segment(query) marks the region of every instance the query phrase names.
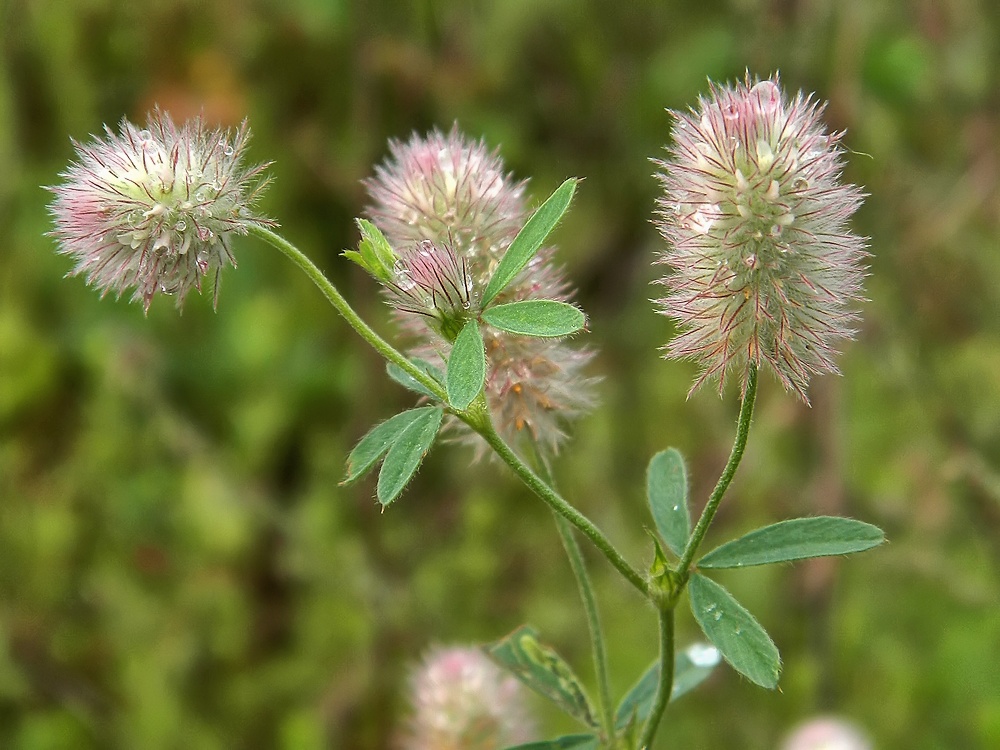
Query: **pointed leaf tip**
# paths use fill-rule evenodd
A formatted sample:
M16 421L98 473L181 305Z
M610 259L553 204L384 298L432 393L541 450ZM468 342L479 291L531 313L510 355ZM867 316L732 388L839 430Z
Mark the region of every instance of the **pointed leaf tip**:
M705 576L694 574L689 581L690 606L696 620L705 634L732 667L759 686L771 689L777 686L781 667L778 649L760 624L725 588Z
M711 551L698 561L698 567L703 569L745 567L817 557L849 554L869 549L885 541L884 533L876 526L848 518L821 516L787 520L754 530Z
M570 335L584 328L586 324L586 316L579 308L564 302L553 300L525 300L495 306L487 309L482 314L483 320L496 328L515 334L538 337L561 337Z
M377 486L377 497L383 507L394 501L413 477L431 446L440 427L443 416L443 409L436 407L425 407L420 415L415 419L398 435L389 448L379 474Z
M575 192L577 181L574 177L561 184L544 203L536 210L516 236L498 265L484 292L481 303L484 308L501 292L509 285L536 253L568 208Z
M690 535L691 523L688 501L688 484L686 468L682 454L674 448L670 448L655 455L650 461L647 472L647 498L657 531L673 552L679 556L682 554Z

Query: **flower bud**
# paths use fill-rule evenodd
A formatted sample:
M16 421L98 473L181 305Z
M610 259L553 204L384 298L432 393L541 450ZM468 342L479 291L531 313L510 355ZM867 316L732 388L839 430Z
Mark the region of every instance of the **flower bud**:
M788 100L776 79L753 82L748 78L744 84L711 88L711 95L688 113L675 112L674 143L659 175L665 193L658 201L659 229L669 245L660 260L672 269L661 281L668 294L658 302L662 312L677 323L680 332L666 348L667 356L695 360L704 368L692 391L711 378L718 379L721 392L728 373L736 373L745 387L751 366L769 365L784 386L808 402L806 391L811 374L838 371L833 361L835 342L853 336L856 315L851 306L860 300L865 240L849 232L846 224L864 197L855 186L841 184L842 150L838 145L843 133L828 133L819 119L824 107L800 93Z
M176 295L178 308L192 287L200 290L202 279L210 276L217 301L219 274L225 264L235 265L230 245L232 234L246 234L250 226L274 224L254 213L253 204L268 181L261 176L267 165L247 167L242 164L249 133L245 122L234 132L207 129L199 117L178 128L167 114L155 109L144 130L123 119L118 135L105 127L106 139L95 139L89 144L74 143L79 160L60 175L65 183L50 189L56 196L50 207L61 252L76 259L72 275L81 274L104 294L111 290L120 296L125 289L134 287L133 301L141 300L146 311L156 293Z
M395 278L387 284L397 309L403 312L424 316L435 329L449 342L453 342L469 316L473 284L464 259L458 257L452 248L446 245L440 247L428 240L422 240L401 252L395 266Z
M498 750L531 740L532 726L523 702L523 690L517 680L499 669L479 649L454 647L432 651L411 678L410 693L412 713L400 744L401 750Z

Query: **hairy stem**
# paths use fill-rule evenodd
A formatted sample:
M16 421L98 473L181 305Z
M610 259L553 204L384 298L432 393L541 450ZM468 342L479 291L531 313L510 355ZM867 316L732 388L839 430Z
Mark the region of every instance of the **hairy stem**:
M568 521L588 538L629 583L647 599L651 596L645 578L629 564L602 532L590 520L571 505L533 471L506 443L491 424L485 425L473 425L497 454L532 491L538 496L554 511Z
M674 606L669 606L659 609L659 630L660 636L659 645L660 649L659 660L659 679L652 709L642 733L638 746L639 750L646 750L650 748L655 737L660 721L672 694L675 656L674 629Z
M751 364L748 375L746 388L741 404L738 420L736 437L728 461L687 543L677 567L681 582L677 592L677 596L687 582L693 560L702 541L734 476L744 454L753 413L757 387L757 368Z
M398 366L446 404L448 396L442 386L417 367L407 358L383 339L369 326L360 317L336 288L310 259L292 244L270 229L259 226L251 226L248 232L279 250L303 270L352 328L388 361Z

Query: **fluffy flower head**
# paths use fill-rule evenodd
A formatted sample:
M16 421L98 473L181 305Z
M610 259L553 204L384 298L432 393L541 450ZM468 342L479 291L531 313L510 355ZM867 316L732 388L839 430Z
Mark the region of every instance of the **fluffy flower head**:
M478 649L453 647L432 651L412 677L410 688L412 713L401 747L405 750L496 750L530 740L532 725L523 703L523 691L516 679L501 671Z
M415 136L407 143L390 142L390 158L376 169L374 178L365 183L373 202L368 212L397 255L396 279L388 283L389 297L414 344L410 353L439 366L446 362L454 336L466 320L480 312L480 299L496 267L529 215L523 196L525 183L514 181L495 152L490 152L483 143L469 140L454 129L447 135L435 131L425 137ZM556 451L564 436L563 424L590 406L593 382L581 373L592 354L571 346L568 341L520 336L483 326L488 364L485 392L500 429L514 443L526 437L548 454ZM552 261L552 248L543 248L497 299L497 303L539 299L570 300L568 285Z
M780 750L872 750L872 743L862 730L850 722L834 717L820 717L809 720L798 727L785 739Z
M266 165L247 167L242 163L249 133L245 122L233 132L208 129L199 117L178 128L167 114L156 109L143 129L123 119L118 134L105 127L105 139L96 138L89 144L74 143L79 160L60 175L65 182L51 190L56 195L50 207L61 252L76 259L72 274L83 274L92 285L120 296L125 289L134 288L132 301L142 301L146 311L156 293L176 295L178 308L192 287L200 289L203 278L210 277L217 296L219 273L226 264L236 265L229 246L232 234L245 234L250 226L272 224L255 213L252 206L267 181L261 177Z
M838 371L833 361L836 341L853 336L856 316L850 306L860 300L865 240L851 233L846 224L864 197L855 186L842 184L841 133L828 133L820 119L824 107L801 93L788 98L776 80L747 81L731 86L714 86L691 112L675 112L674 142L665 161L658 162L664 194L658 201L659 229L669 245L660 260L672 269L661 281L668 293L658 302L662 312L676 322L680 332L667 348L667 356L696 360L704 369L693 390L710 378L718 378L720 391L728 374L736 372L745 386L750 367L768 364L783 384L807 401L806 389L811 374Z

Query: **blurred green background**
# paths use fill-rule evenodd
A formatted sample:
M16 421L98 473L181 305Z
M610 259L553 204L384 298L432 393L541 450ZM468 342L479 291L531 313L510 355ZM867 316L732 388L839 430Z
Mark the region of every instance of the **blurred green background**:
M786 661L780 692L758 690L726 668L667 713L660 748L775 748L790 726L816 713L835 712L863 725L881 749L1000 748L1000 6L993 0L664 0L452 2L4 0L0 13L0 747L33 750L64 748L388 748L404 710L408 669L431 644L486 641L530 621L590 679L589 650L574 584L547 510L501 469L452 444L436 447L407 495L381 515L370 485L339 488L344 456L369 426L411 403L297 269L259 242L238 242L239 270L225 273L218 314L208 298L191 298L180 317L166 298L156 298L149 314L63 278L72 263L54 252L45 191L72 157L71 143L159 104L180 119L199 112L226 126L248 117L255 134L251 158L275 161L264 207L382 332L393 333L372 280L337 256L356 240L351 220L366 203L361 181L386 153L386 139L453 123L497 146L537 203L568 175L587 178L555 240L591 323L602 407L581 422L557 469L562 489L639 565L650 561L643 493L645 463L655 451L674 444L688 456L695 501L701 505L729 451L738 398L706 390L684 400L695 368L657 356L672 329L650 306L659 240L650 220L657 189L650 162L670 136L667 109L687 107L714 80L781 71L784 85L829 99L828 124L848 130L849 178L872 195L854 223L873 251L862 332L839 359L845 376L815 379L810 410L765 377L749 452L711 538L718 541L779 518L824 512L854 516L884 526L892 543L855 558L739 572L721 579L771 632ZM587 547L600 592L616 691L623 692L655 655L653 613ZM546 736L574 727L544 712ZM687 613L679 626L682 645L698 637Z

